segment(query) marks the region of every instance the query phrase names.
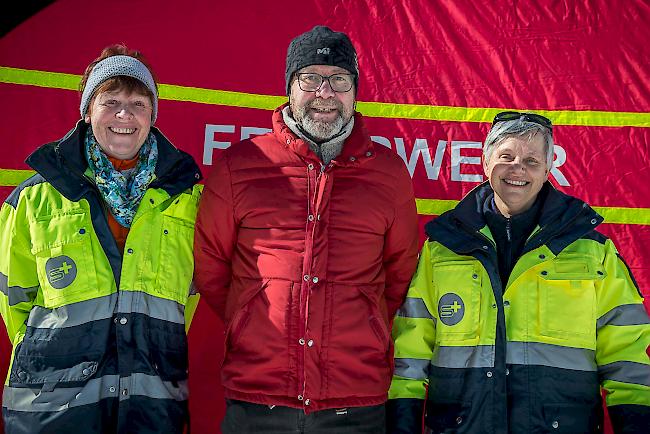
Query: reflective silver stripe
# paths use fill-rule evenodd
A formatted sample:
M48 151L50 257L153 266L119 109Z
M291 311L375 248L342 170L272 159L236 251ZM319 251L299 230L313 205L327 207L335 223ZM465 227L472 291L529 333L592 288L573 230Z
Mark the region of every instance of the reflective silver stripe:
M185 324L184 313L184 306L175 301L162 298L138 291L120 291L118 303L118 312L131 313L139 313L144 314L150 317L178 324Z
M111 318L115 309L117 294L111 294L111 295L66 305L52 309L45 308L40 306L34 306L30 312L27 325L31 327L53 329L78 326L93 321Z
M35 296L38 291L39 286L25 288L18 286L8 286L8 276L0 272L0 292L8 297L8 302L9 306L13 306L19 303L24 302L28 302L32 300Z
M574 348L542 343L530 342L508 342L506 360L507 364L532 365L537 365L584 371L596 371L595 351L581 348Z
M628 304L624 305L621 305L614 308L600 317L597 321L597 327L598 329L606 325L622 326L650 324L650 320L643 304Z
M50 309L35 305L30 312L27 325L36 328L46 328L51 329L77 326L94 321L111 318L116 310L116 305L118 301L118 292L110 295L62 306L54 309ZM120 312L129 313L141 313L157 319L184 325L184 307L175 301L159 298L142 292L120 291L119 296Z
M599 366L598 370L601 380L611 380L625 383L638 384L650 387L650 365L648 365L636 362L624 361L621 361Z
M39 388L20 388L5 386L2 403L5 408L16 411L35 412L48 412L65 410L69 408L96 403L103 399L118 396L119 390L119 375L107 375L100 378L89 380L85 386L69 388L56 387L51 391L43 391Z
M406 378L420 380L428 379L428 369L430 361L425 359L403 358L395 358L395 375Z
M475 368L494 367L495 350L494 346L486 345L481 346L438 346L434 348L431 363L434 367L453 368Z
M128 399L129 395L137 395L144 396L155 399L170 399L178 401L182 401L187 400L189 395L188 390L188 381L184 380L173 383L168 381L162 381L160 377L147 375L140 373L134 373L128 377L120 378L120 384L122 391L127 390L126 394L120 392L120 400Z
M397 312L397 316L404 317L415 318L419 318L434 319L427 308L423 300L419 298L406 298L404 302Z
M85 386L68 388L56 387L51 391L45 391L40 388L28 388L4 387L2 403L4 408L15 411L36 412L49 412L62 411L70 408L97 403L102 399L119 397L120 400L128 399L131 395L145 396L154 399L169 399L177 401L187 400L188 396L187 380L179 381L176 386L170 382L162 380L158 377L139 373L120 379L118 375L108 375L88 381Z

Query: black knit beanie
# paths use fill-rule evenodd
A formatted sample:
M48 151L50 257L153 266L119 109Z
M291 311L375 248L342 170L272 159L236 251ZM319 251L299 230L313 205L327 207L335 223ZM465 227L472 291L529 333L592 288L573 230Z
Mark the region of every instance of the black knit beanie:
M311 30L298 36L292 40L288 48L285 75L287 96L289 95L291 78L294 73L304 67L312 65L329 65L341 67L354 74L355 92L358 86L358 66L356 50L347 35L341 32L336 32L325 26L316 26Z

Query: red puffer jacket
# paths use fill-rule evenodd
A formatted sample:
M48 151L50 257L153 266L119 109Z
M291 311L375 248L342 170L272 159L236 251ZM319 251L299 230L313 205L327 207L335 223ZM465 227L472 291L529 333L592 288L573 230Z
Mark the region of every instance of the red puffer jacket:
M195 283L202 296L226 324L225 353L221 374L226 398L303 408L307 413L328 408L375 405L385 402L392 373L392 341L389 333L392 318L405 296L417 259L417 216L411 180L403 162L389 149L371 142L360 115L356 113L354 130L345 143L341 155L325 167L304 141L296 137L284 123L281 106L273 113L273 132L235 144L220 156L207 180L199 210L195 240Z

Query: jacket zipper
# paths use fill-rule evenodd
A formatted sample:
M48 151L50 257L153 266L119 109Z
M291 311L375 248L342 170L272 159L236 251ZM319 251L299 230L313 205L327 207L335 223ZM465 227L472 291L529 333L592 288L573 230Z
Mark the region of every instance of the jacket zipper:
M300 326L300 339L307 341L308 318L311 284L313 278L312 274L313 252L313 243L317 221L319 215L327 180L325 173L332 165L331 161L328 165L321 164L320 170L315 183L313 192L314 196L308 200L308 213L313 216L312 220L308 222L308 232L310 247L309 252L309 256L305 262L306 266L303 271L308 278L301 284L300 299L300 308L302 319ZM305 361L306 351L305 345L301 344L302 348L300 352L300 362L302 368L300 374L301 378L302 388L299 399L305 405L309 397L305 397L306 391Z

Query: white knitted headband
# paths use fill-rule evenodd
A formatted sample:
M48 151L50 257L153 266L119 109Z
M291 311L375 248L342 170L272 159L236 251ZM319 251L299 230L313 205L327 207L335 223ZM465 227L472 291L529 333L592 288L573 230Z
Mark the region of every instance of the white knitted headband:
M117 76L126 76L134 78L140 81L151 91L153 98L152 124L156 122L158 107L158 98L156 86L152 75L148 68L140 61L134 57L122 55L116 55L104 59L96 64L90 74L87 81L82 95L80 107L81 118L84 118L93 95L98 86L108 79Z

